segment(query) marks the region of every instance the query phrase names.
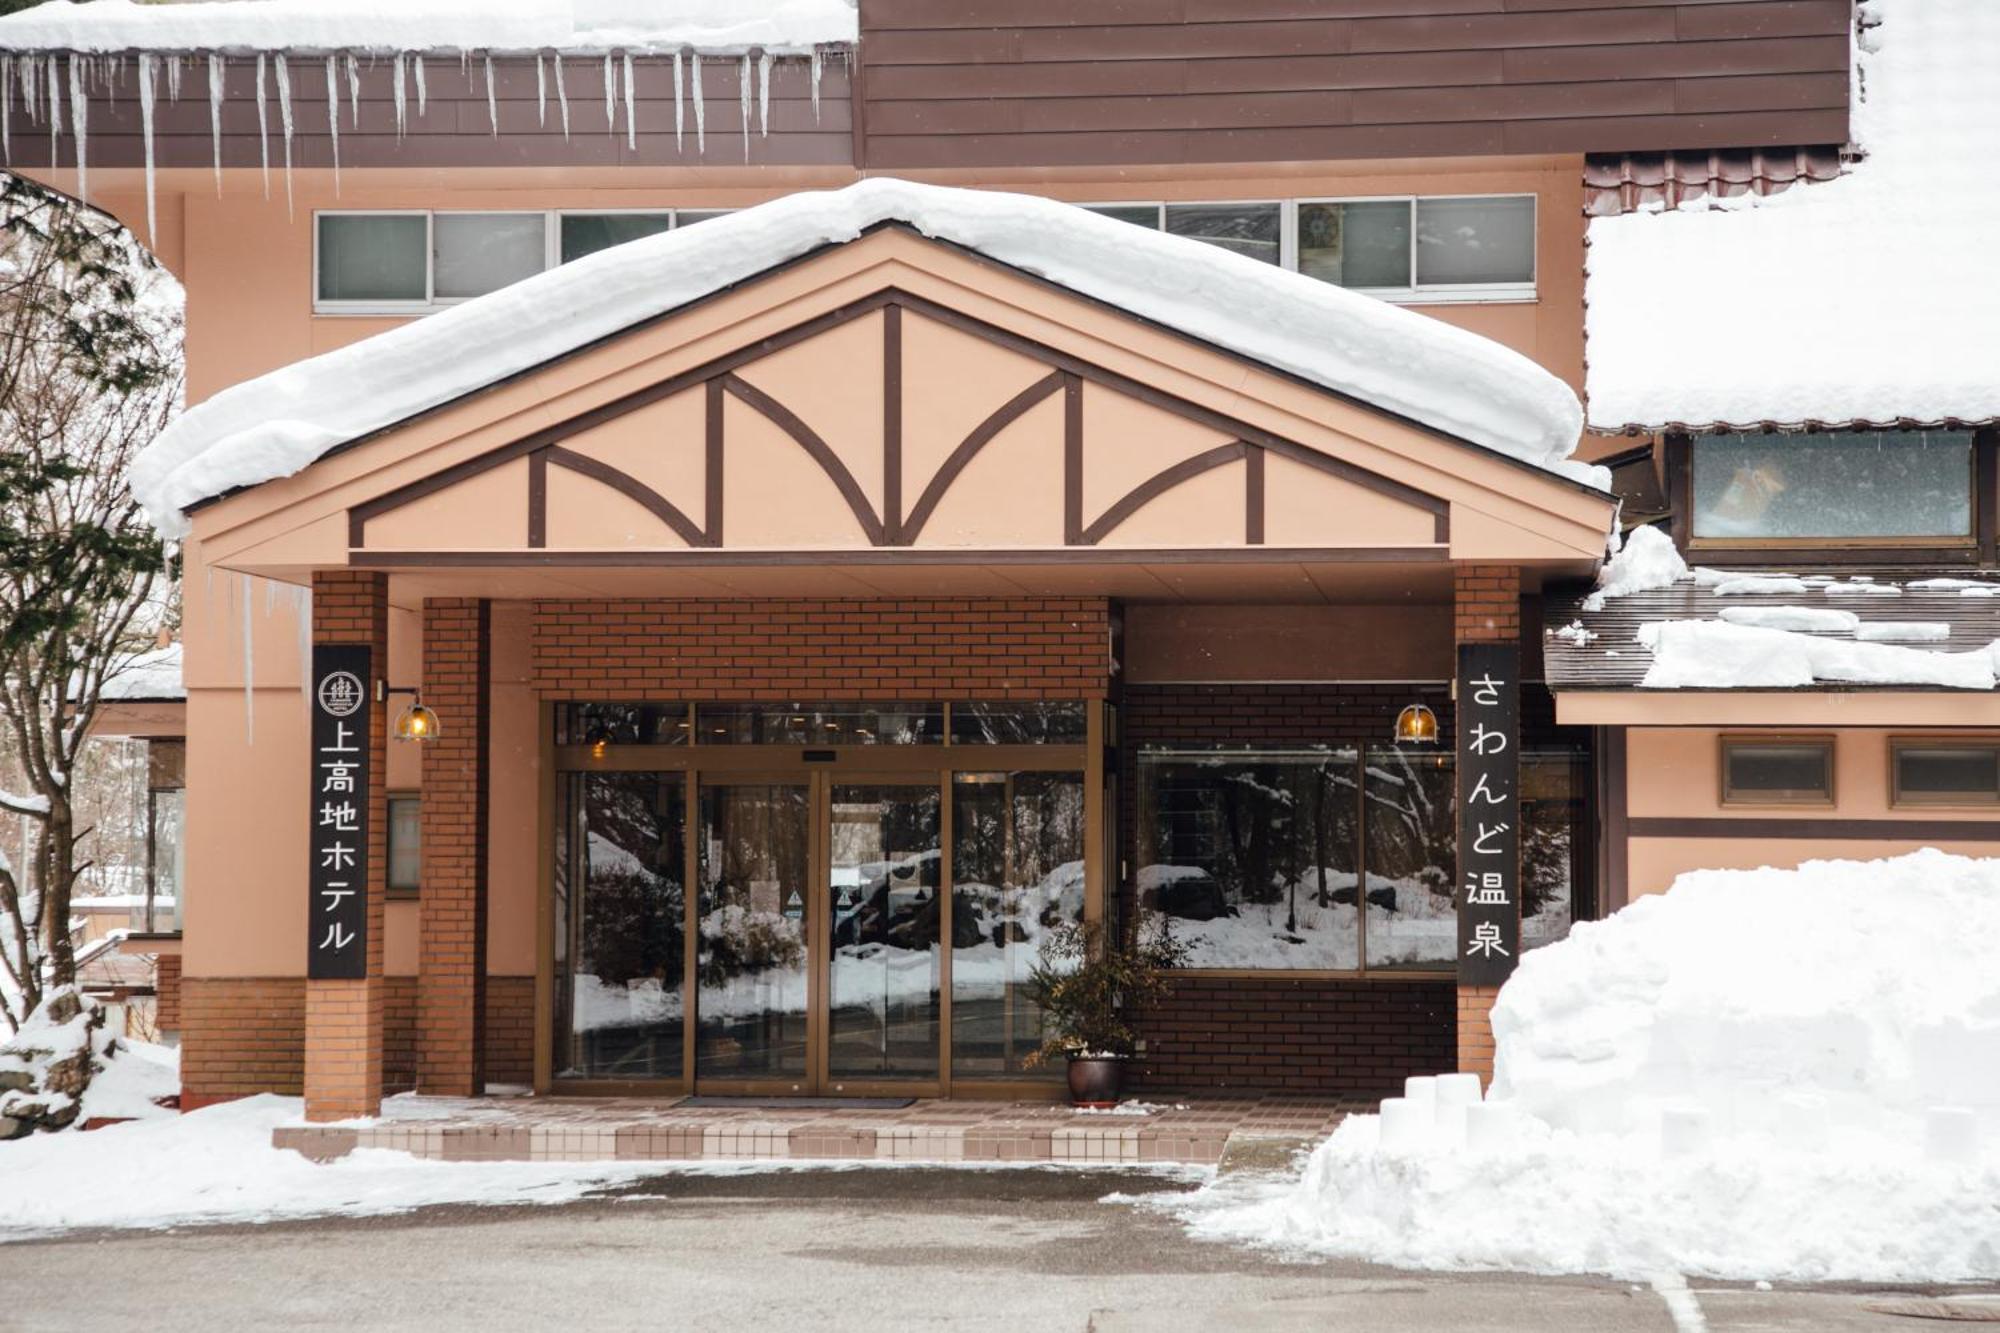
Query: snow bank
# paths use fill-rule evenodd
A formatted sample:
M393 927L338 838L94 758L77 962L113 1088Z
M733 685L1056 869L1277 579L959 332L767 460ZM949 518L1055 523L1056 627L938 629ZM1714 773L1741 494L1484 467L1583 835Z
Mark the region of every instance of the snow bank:
M1598 572L1597 589L1584 603L1584 610L1601 610L1608 599L1669 586L1690 575L1690 570L1666 531L1654 527L1638 527L1625 536L1623 544Z
M252 51L304 50L409 51L666 51L689 46L706 51L764 48L775 53L803 52L819 44L853 42L857 37L857 10L850 0L524 0L244 0L162 4L118 0L54 1L0 18L0 51L68 50L102 52L135 50Z
M1990 168L1992 146L2000 137L2000 91L1990 74L2000 55L2000 7L1989 0L1877 0L1862 7L1866 29L1858 42L1853 134L1867 156L1842 178L1765 197L1746 195L1677 209L1597 219L1589 227L1587 296L1588 394L1592 426L1610 428L1716 424L1977 421L2000 416L2000 378L1991 373L1998 343L1990 314L2000 303L2000 254L1992 245L1988 220L2000 204L2000 180ZM1727 301L1689 299L1690 282Z
M1639 640L1653 655L1641 688L1800 688L1820 682L1878 685L1911 685L1986 690L1995 688L1995 648L1953 654L1878 642L1849 642L1790 630L1721 622L1680 620L1648 623L1640 628Z
M1195 241L1139 228L1044 198L872 178L835 192L800 193L691 227L615 247L410 324L225 390L184 414L137 459L131 488L164 534L185 535L184 508L208 497L296 472L335 447L719 290L824 245L850 241L875 224L898 221L1153 320L1522 461L1607 489L1608 473L1569 458L1581 432L1581 406L1566 384L1518 352L1435 319Z
M1198 1232L1415 1267L1595 1271L1634 1277L1689 1272L1724 1278L1896 1282L2000 1278L2000 1020L2000 862L1924 851L1880 862L1817 861L1794 870L1700 871L1525 958L1493 1008L1497 1070L1489 1100L1448 1115L1425 1110L1425 1098L1394 1099L1381 1116L1352 1117L1315 1152L1303 1179L1249 1200L1198 1200L1190 1216Z

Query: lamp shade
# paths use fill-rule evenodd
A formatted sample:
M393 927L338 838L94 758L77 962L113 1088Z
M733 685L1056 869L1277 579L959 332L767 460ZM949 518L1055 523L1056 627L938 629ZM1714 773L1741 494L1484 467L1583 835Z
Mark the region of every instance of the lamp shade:
M1399 744L1429 744L1438 741L1438 721L1433 711L1425 705L1414 703L1404 707L1397 716L1394 728L1394 741Z
M395 739L423 743L436 739L440 731L440 724L434 712L419 700L411 703L394 719L393 734Z

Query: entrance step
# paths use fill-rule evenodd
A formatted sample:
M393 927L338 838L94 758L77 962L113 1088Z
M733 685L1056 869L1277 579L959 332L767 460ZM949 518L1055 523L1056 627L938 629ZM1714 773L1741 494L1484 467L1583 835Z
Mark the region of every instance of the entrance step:
M1324 1135L1294 1132L1267 1132L1252 1130L1239 1130L1229 1135L1217 1165L1218 1175L1255 1174L1291 1174L1297 1170L1301 1154L1308 1152L1323 1139Z

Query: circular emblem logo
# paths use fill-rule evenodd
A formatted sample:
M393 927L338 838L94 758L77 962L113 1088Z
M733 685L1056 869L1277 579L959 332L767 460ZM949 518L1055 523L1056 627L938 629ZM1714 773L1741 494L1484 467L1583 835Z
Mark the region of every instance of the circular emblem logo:
M319 704L329 716L343 718L356 712L366 698L362 682L351 672L337 671L322 679L317 692Z

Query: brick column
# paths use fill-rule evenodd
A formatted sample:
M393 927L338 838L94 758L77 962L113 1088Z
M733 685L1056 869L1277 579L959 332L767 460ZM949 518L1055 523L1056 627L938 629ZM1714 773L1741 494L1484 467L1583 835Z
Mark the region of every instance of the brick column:
M161 1034L180 1032L182 1027L181 1006L182 961L179 954L159 955L155 961L155 1030Z
M1454 628L1456 644L1518 642L1521 630L1520 611L1521 580L1519 567L1500 565L1460 565L1455 568ZM1458 1070L1480 1074L1483 1084L1492 1078L1495 1050L1489 1014L1500 987L1467 985L1461 982L1457 990L1456 1011ZM1463 719L1462 704L1457 715Z
M418 1010L418 1090L429 1095L477 1096L484 1091L484 1000L486 963L488 766L489 603L481 599L437 598L425 600L423 614L422 679L425 702L439 715L439 736L422 747L420 923Z
M379 704L370 710L368 787L365 800L368 837L365 977L352 980L309 980L306 985L304 1094L307 1119L323 1121L378 1115L382 1098L384 896L386 888L386 708ZM383 679L387 670L387 576L382 573L340 570L313 574L312 629L314 643L366 643L371 649L371 680Z

